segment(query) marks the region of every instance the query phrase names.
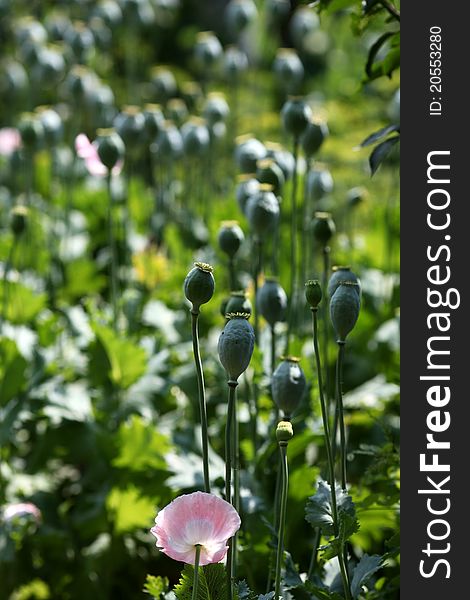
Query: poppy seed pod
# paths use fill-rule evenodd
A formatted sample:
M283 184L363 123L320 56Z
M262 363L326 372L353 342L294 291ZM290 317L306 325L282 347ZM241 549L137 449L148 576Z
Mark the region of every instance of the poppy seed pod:
M203 97L202 89L198 83L194 81L185 81L181 83L180 88L181 97L185 102L189 110L194 111Z
M10 217L10 226L11 230L15 237L19 237L25 230L27 226L28 219L29 213L28 208L22 205L18 205L11 210Z
M248 199L245 213L252 231L261 239L274 228L279 219L280 212L279 203L272 190L272 186L268 184L260 184L260 189L258 193Z
M184 121L188 118L189 112L185 102L180 98L173 98L168 101L166 108L167 115L169 119L175 123L179 128Z
M44 137L45 141L48 146L53 146L59 143L63 136L63 125L62 120L58 113L53 109L49 107L38 107L36 110L44 130Z
M277 52L273 65L273 70L278 82L284 89L294 91L296 87L300 84L304 76L304 67L296 51L290 48L280 48Z
M351 208L355 207L362 203L368 196L368 192L366 188L362 187L354 187L347 192L346 201L347 205Z
M279 144L275 142L266 142L267 157L272 158L281 169L283 173L285 181L290 180L294 172L295 166L295 162L292 153L286 150Z
M302 45L306 36L316 30L320 27L320 21L316 12L307 6L301 6L296 9L289 23L289 30L291 37L297 44Z
M248 57L243 51L234 46L229 46L226 50L224 56L224 73L228 80L236 80L240 74L246 71L249 65Z
M163 103L176 94L177 90L177 85L176 80L172 72L168 68L159 66L153 69L151 75L151 85L156 101Z
M292 425L290 421L282 421L278 423L276 430L276 439L280 445L286 445L292 438L294 434Z
M305 284L305 296L310 308L316 310L322 299L322 291L321 286L318 280L308 280Z
M145 121L144 132L147 139L150 143L155 139L163 126L164 118L162 110L160 104L146 104L144 107L143 113Z
M226 304L224 316L228 313L245 313L251 316L252 312L252 306L251 302L244 291L234 291L236 292L231 292L230 297Z
M239 34L253 21L257 14L256 6L252 0L231 0L227 5L225 12L225 19L228 29L235 34Z
M312 117L312 111L308 104L301 97L290 97L284 104L281 110L281 117L283 126L286 132L291 135L297 140L305 130Z
M184 151L187 156L197 156L203 154L208 150L210 142L210 136L209 131L204 121L195 117L193 117L184 124L181 129L181 133Z
M116 117L114 121L114 125L118 134L119 134L127 149L135 148L137 146L141 143L144 137L145 118L144 115L137 106L125 106L122 110Z
M312 232L315 239L317 241L323 246L327 246L329 242L335 233L336 229L335 225L330 213L324 212L316 212L312 221Z
M288 300L286 293L276 278L267 278L263 286L258 290L258 294L256 299L257 307L264 318L272 327L275 323L284 321L286 317Z
M359 285L359 296L361 289L360 283L358 278L351 270L349 266L333 266L332 270L333 272L329 280L327 290L328 297L331 298L335 292L341 281L356 283Z
M242 313L229 313L226 315L229 320L225 326L219 338L218 345L219 358L227 373L230 381L237 381L240 376L247 368L250 362L254 348L255 340L255 336L253 328L247 319L249 315Z
M37 116L31 113L22 113L18 126L18 127L23 145L30 150L33 149L37 149L40 145L44 136L44 129L41 122Z
M254 173L256 170L258 161L266 157L267 153L265 146L250 134L244 134L246 135L238 136L235 140L236 144L235 153L235 160L241 173Z
M259 192L260 185L259 181L256 179L254 174L243 174L238 176L238 182L235 193L236 199L239 207L241 211L245 214L246 209L246 205L250 197L255 195Z
M329 134L328 128L325 122L312 119L308 124L303 133L300 140L304 152L307 157L311 157L316 154Z
M207 264L200 262L196 262L191 270L187 275L184 281L184 292L186 297L192 304L192 312L198 313L201 305L206 303L212 298L215 288L215 281L213 275L213 267Z
M285 180L283 172L277 163L273 159L267 158L258 161L257 166L256 177L260 183L265 183L269 184L273 187L273 191L276 196L280 195L285 182Z
M206 32L201 32L197 35L194 50L194 56L197 67L201 70L212 69L220 59L223 52L222 46L219 40L213 32L208 31Z
M177 127L170 121L164 121L162 128L157 137L156 143L159 157L164 161L172 160L181 156L183 149L183 142L181 134Z
M227 118L230 112L229 107L224 95L220 93L211 93L208 97L203 109L203 114L210 126L220 122L224 122Z
M330 302L330 315L333 326L337 336L338 343L344 343L348 335L354 327L358 318L360 310L360 301L359 284L348 281L341 281L333 295Z
M271 21L278 22L288 16L290 9L291 9L291 5L289 0L266 0L266 9L268 16Z
M97 140L97 149L98 155L101 161L110 172L115 167L119 160L124 159L125 148L123 140L113 128L107 129L98 129L97 132L98 137Z
M237 221L223 221L218 235L218 241L220 249L231 258L236 254L244 240L244 234Z
M324 197L332 192L334 185L333 179L329 170L322 166L317 166L309 172L306 184L306 190L308 198L314 201L320 200Z
M271 383L273 400L280 410L282 410L286 417L290 417L299 405L306 388L306 378L299 364L299 359L295 357L285 357L275 370L273 374Z

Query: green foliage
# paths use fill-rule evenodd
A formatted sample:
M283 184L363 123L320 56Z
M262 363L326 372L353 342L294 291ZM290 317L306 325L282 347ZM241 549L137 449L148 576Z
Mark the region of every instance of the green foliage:
M197 600L226 600L227 596L227 578L224 566L219 563L207 565L203 567L199 567L199 578ZM175 586L174 591L178 600L192 600L192 590L194 575L194 566L186 564L183 569L179 583Z
M154 600L161 600L164 595L168 590L169 586L169 581L166 577L147 575L146 581L144 587L144 592L152 596L153 596Z
M369 579L382 565L382 557L375 555L371 556L364 554L354 570L351 585L351 592L355 600L359 597L363 587Z
M314 527L319 527L326 536L334 535L334 523L332 507L331 490L330 486L324 481L319 481L317 493L308 499L305 511L306 514L305 519ZM346 539L358 529L356 517L355 507L351 497L342 490L340 486L336 486L336 498L338 511L338 515L340 536Z
M5 338L0 340L0 406L4 406L24 388L26 381L26 374L27 362L18 350L14 341Z
M113 462L114 466L131 470L132 471L144 471L149 469L158 470L156 469L165 470L166 466L165 455L170 451L171 446L167 437L161 433L151 424L145 422L143 418L134 414L129 420L121 425L117 433L117 440L119 451Z

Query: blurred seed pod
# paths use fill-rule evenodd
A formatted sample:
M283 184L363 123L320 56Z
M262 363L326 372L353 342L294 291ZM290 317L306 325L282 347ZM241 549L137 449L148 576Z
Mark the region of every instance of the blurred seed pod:
M334 182L330 172L327 168L321 165L316 165L308 174L306 185L306 192L309 199L313 201L319 201L333 191Z
M236 81L240 76L243 73L248 69L249 63L247 54L235 46L228 46L225 51L223 62L224 74L229 81Z
M248 202L249 198L255 195L259 192L260 186L260 182L256 179L254 174L243 174L238 176L237 181L238 181L235 193L236 199L239 207L242 213L245 214L247 202Z
M290 0L266 0L266 10L268 18L271 23L278 23L284 19L288 16L291 8Z
M256 300L256 306L265 320L273 327L275 323L285 321L287 312L287 306L288 302L286 293L276 278L266 278L264 284L259 288Z
M119 3L114 0L100 0L94 8L92 14L102 19L107 26L112 30L119 26L122 21L122 11Z
M266 142L265 146L267 151L267 158L273 158L277 164L281 169L283 173L285 181L289 180L292 176L294 171L295 166L295 162L292 153L287 150L277 143L273 142Z
M210 31L198 33L194 47L194 58L197 68L201 71L205 71L214 69L222 58L223 51L221 43L214 33Z
M357 283L359 286L359 295L361 290L360 282L358 278L351 270L349 266L333 266L332 270L333 272L329 280L327 290L328 297L331 298L335 292L341 281L346 282Z
M147 140L150 144L154 139L155 140L162 128L163 127L164 117L160 104L146 104L144 106L143 113L145 121L144 128L144 133Z
M41 47L37 55L35 63L31 69L31 80L44 88L49 89L58 85L65 75L66 66L62 51L57 47Z
M220 93L210 93L208 96L203 109L203 114L210 126L218 122L224 122L228 117L230 110L224 95Z
M314 217L312 221L311 228L314 238L318 242L323 246L327 246L336 231L336 227L334 222L330 213L324 212L315 212Z
M28 208L22 205L18 205L11 209L10 216L10 228L12 232L15 237L19 237L26 229L28 224L29 212Z
M306 389L306 379L303 371L299 363L300 359L295 357L285 357L277 367L272 375L271 387L273 400L279 409L283 412L285 416L290 418L298 407L302 399Z
M268 184L261 184L258 193L248 199L245 213L252 231L260 239L264 238L268 233L272 231L278 222L280 214L279 202L272 190L272 186Z
M219 338L218 345L218 350L219 358L227 373L230 381L237 381L240 376L247 368L250 362L253 353L255 341L255 335L252 327L247 319L249 315L242 313L228 313L226 317L230 319L225 326Z
M91 95L94 88L99 85L99 81L96 75L87 68L81 65L75 65L69 72L64 82L64 89L67 96L71 101L74 106L82 107L87 97Z
M309 158L315 155L321 147L325 140L329 136L329 131L326 123L313 118L308 124L301 137L300 141L305 154Z
M109 128L113 122L116 115L115 102L114 94L110 86L101 83L87 90L85 98L89 113L94 125L104 125Z
M47 146L52 147L57 145L63 140L64 129L62 120L57 111L50 107L44 106L37 107L35 111L38 116L43 128L44 134L44 139Z
M121 4L123 16L123 19L127 26L134 29L147 28L153 24L155 20L155 14L149 0L121 0Z
M228 313L245 313L251 316L252 312L252 304L244 291L232 291L230 296L225 306L225 311L223 315L224 316Z
M306 37L320 27L320 21L316 12L307 6L300 6L295 11L291 18L289 25L289 31L291 39L296 47L300 50L303 46L303 42Z
M364 202L368 196L368 190L363 187L355 187L347 191L346 199L346 203L349 208L354 208L358 206Z
M25 95L29 85L27 72L21 63L10 59L9 59L1 63L0 70L0 95L7 101L15 101Z
M188 109L184 101L180 98L172 98L167 102L166 110L167 118L175 123L176 126L179 127L186 121L189 115Z
M109 26L105 23L103 19L97 16L92 16L88 24L91 33L92 33L94 41L94 46L103 52L107 51L110 47L112 40L112 32Z
M170 161L178 158L182 155L183 149L183 142L181 134L177 127L170 121L167 120L162 123L162 128L157 137L156 144L157 152L160 159L166 161Z
M206 263L196 262L193 267L187 275L184 281L184 292L186 297L192 304L192 312L199 312L200 306L208 302L212 298L215 288L215 281L213 275L213 268Z
M226 138L227 132L227 127L225 123L221 121L212 124L208 126L211 142L213 147L220 142Z
M44 128L38 116L31 113L22 113L19 120L18 127L23 145L27 150L37 150L41 145L44 139Z
M282 421L278 423L276 430L276 438L280 446L281 445L286 445L292 439L294 434L292 424L290 421Z
M266 158L258 161L257 166L256 177L260 183L270 184L273 188L273 193L277 196L281 195L285 180L283 172L274 159Z
M280 48L277 51L273 64L273 70L277 81L280 86L289 93L293 93L297 91L304 77L304 67L296 51L290 48Z
M76 58L81 62L85 62L87 55L94 47L94 37L92 32L83 21L75 21L66 33L65 40L66 42L72 50Z
M210 142L210 135L207 126L203 120L196 117L193 117L181 127L181 134L183 142L184 153L188 156L200 156L206 154L209 148Z
M130 151L134 150L142 145L144 138L145 118L139 107L135 106L125 106L115 118L113 124L117 132L122 139L127 150Z
M264 145L250 134L246 134L235 139L236 146L235 151L235 160L238 168L241 173L255 173L256 171L258 161L266 157L267 152Z
M197 82L193 81L186 81L181 84L180 89L181 95L187 106L190 111L194 111L202 100L203 96L202 90L200 86Z
M305 130L312 117L312 110L302 97L290 97L284 104L281 110L281 118L284 129L287 133L297 139L300 137Z
M218 235L218 241L220 249L230 258L233 258L238 251L245 238L243 231L237 221L225 221L221 223Z
M152 69L151 76L151 87L155 101L163 105L172 97L176 96L177 90L177 84L173 73L166 67L159 66Z
M312 309L317 309L322 299L322 291L320 283L318 280L308 280L305 284L305 295L307 302Z
M237 36L246 29L249 24L253 22L257 15L257 10L256 6L252 0L230 0L225 9L225 21L229 32Z
M359 316L360 308L360 289L358 284L350 281L340 281L330 301L330 315L333 326L336 333L338 342L345 342L347 337L354 327Z
M47 30L41 23L30 16L26 16L16 21L14 27L14 31L18 47L23 46L29 42L40 45L47 43Z
M111 128L106 129L98 129L97 150L100 160L106 167L110 171L114 168L119 161L124 159L125 151L125 145L122 139L115 129Z

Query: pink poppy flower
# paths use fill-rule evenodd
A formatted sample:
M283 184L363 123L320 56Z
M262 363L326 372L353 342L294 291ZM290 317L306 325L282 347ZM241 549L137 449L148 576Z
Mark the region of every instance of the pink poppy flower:
M20 134L18 130L14 128L10 128L6 127L0 129L0 155L9 156L16 150L21 146L21 138Z
M27 516L32 516L36 522L39 522L41 518L41 512L37 506L29 502L24 503L19 503L7 504L3 509L3 519L6 521L10 521L16 517Z
M201 545L199 565L203 566L212 563L220 562L225 556L228 549L227 542L239 528L241 523L239 515L232 505L212 494L201 492L197 492L180 496L159 512L155 520L155 525L150 531L156 538L156 546L163 552L175 560L194 565L196 545Z
M84 160L87 171L93 176L101 177L106 176L108 171L105 165L100 160L97 149L96 142L91 142L86 135L82 133L77 136L75 140L75 148L78 156ZM112 175L118 175L122 170L123 166L123 162L121 159L112 170Z

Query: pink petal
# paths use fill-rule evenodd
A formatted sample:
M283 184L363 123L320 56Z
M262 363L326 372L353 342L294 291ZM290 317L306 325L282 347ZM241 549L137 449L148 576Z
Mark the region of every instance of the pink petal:
M78 156L83 159L87 158L89 156L94 154L95 150L92 145L90 141L86 135L82 133L77 136L75 140L75 148Z
M20 134L18 130L14 128L7 128L9 127L0 129L0 155L6 156L10 155L21 146L21 138Z

